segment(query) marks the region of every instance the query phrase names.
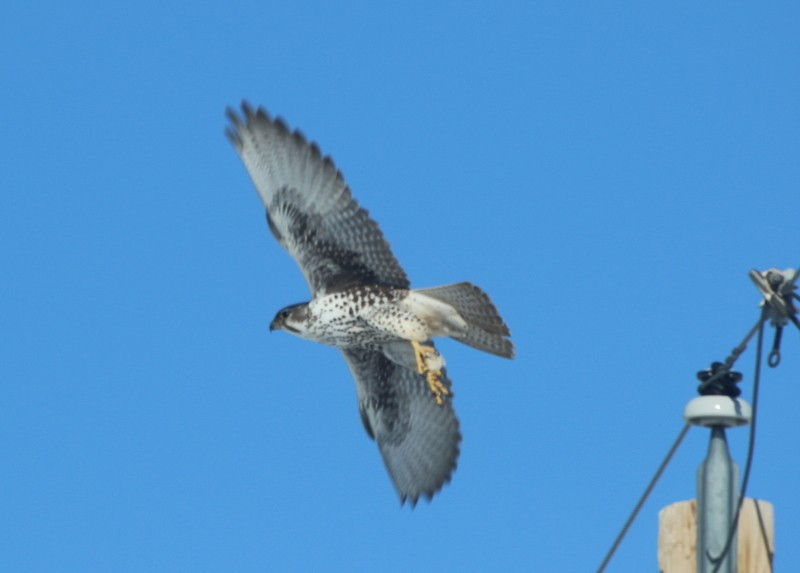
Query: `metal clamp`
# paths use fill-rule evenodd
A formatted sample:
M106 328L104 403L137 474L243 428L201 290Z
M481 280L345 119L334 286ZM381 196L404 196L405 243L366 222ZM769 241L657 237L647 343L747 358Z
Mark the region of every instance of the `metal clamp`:
M800 272L790 269L782 271L775 269L769 269L765 271L750 270L749 276L764 298L760 305L764 308L765 316L776 329L772 348L767 361L768 365L773 368L779 365L781 359L780 348L783 327L791 321L800 330L800 321L797 316L798 310L795 301L800 301L800 296L795 292L797 288L796 281L800 276Z

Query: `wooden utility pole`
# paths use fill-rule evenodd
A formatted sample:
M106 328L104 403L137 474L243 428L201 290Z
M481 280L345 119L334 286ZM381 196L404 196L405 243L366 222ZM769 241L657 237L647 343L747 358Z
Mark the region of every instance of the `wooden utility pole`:
M672 504L659 511L658 560L660 573L696 573L697 569L696 543L697 539L697 504L695 499ZM747 498L742 507L739 519L737 553L738 573L771 573L774 550L774 516L772 503Z
M702 395L689 402L684 413L687 423L707 428L711 431L708 453L697 472L697 499L673 504L659 512L659 538L658 551L659 569L663 573L771 573L774 548L774 522L772 505L767 502L746 499L739 514L738 525L732 537L732 527L737 511L739 496L737 490L738 468L729 455L725 430L745 425L751 421L751 408L745 401L732 396L738 396L738 391L725 394ZM726 377L731 387L742 377L737 373L721 370L719 375L711 370L697 375L702 380L711 376Z

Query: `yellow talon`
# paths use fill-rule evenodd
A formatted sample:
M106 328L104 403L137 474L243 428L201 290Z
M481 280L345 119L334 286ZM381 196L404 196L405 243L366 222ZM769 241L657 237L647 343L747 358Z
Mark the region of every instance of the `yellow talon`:
M414 349L418 373L426 375L426 380L430 390L433 395L437 405L443 405L444 401L443 396L449 396L450 392L441 380L442 370L444 360L434 347L424 345L412 340L411 343ZM436 366L432 367L429 362L433 362Z
M426 376L429 387L433 395L437 405L441 406L444 402L443 396L449 396L450 392L442 382L440 378L441 372L435 372L429 371Z
M412 340L411 343L414 349L418 373L423 374L430 370L428 366L427 358L430 356L435 356L439 354L435 349L429 346L423 345L416 341Z

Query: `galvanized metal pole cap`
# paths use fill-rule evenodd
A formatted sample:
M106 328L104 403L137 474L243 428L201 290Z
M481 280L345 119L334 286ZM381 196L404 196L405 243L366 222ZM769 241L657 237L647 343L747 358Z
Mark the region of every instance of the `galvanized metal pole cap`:
M734 427L748 424L752 416L751 406L744 400L721 395L708 395L694 398L686 405L684 412L684 419L689 423L700 426L707 427L715 426Z

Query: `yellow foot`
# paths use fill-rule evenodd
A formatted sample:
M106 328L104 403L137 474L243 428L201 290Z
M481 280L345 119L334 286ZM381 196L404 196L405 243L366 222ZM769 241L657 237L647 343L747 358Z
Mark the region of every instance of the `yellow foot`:
M443 405L444 401L443 396L449 396L450 392L441 380L442 372L445 361L434 347L423 345L416 341L410 341L414 349L417 367L417 372L421 374L425 374L429 388L435 399L437 405Z
M443 396L449 396L450 392L440 379L441 371L433 372L435 371L428 371L426 376L429 387L437 405L441 406L444 402Z
M413 349L414 347L417 369L417 373L423 374L429 371L440 371L444 364L444 360L435 348L427 345L420 344L419 342L412 340L411 342Z

